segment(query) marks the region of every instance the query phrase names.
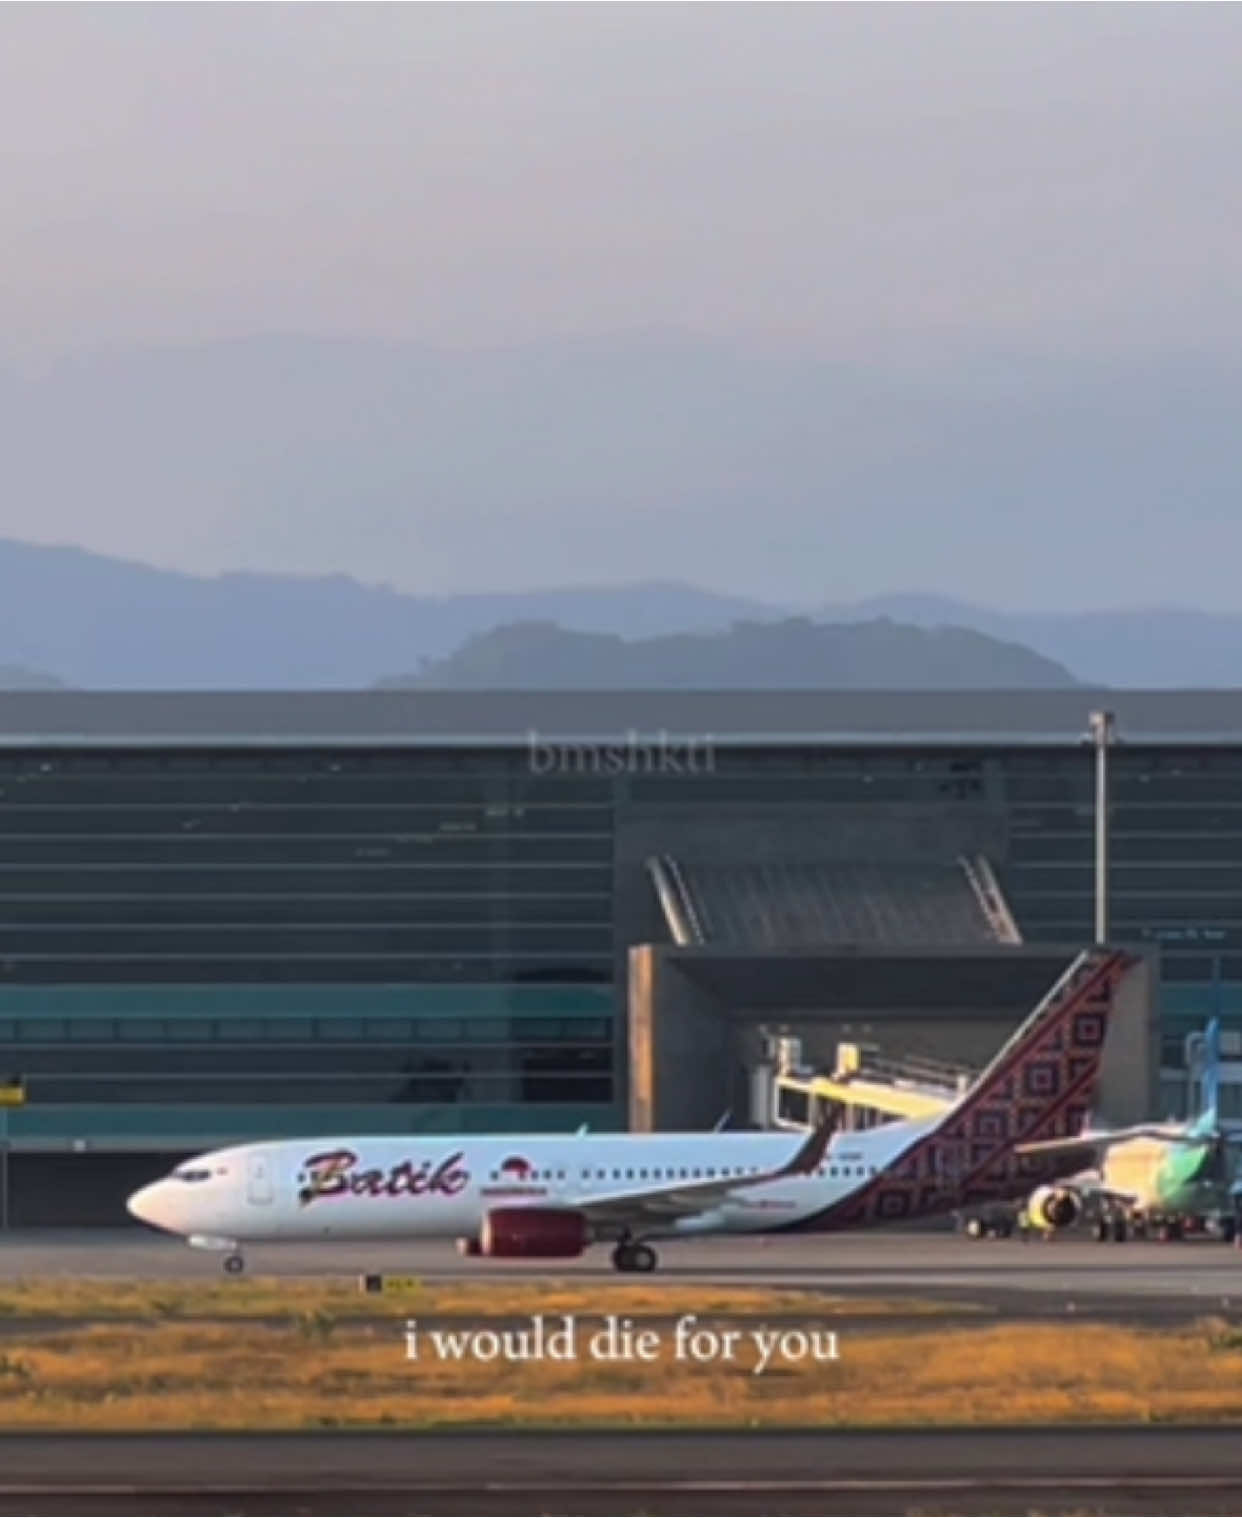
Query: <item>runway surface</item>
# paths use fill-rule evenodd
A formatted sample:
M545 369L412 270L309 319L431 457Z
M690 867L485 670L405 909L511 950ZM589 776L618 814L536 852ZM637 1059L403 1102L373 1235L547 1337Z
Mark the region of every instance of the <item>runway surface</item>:
M727 1440L711 1434L525 1435L493 1434L220 1436L0 1436L0 1513L187 1513L709 1513L1236 1513L1242 1490L1242 1444L1235 1430L1152 1428L1137 1430L994 1430L970 1433L887 1432L741 1435Z
M248 1275L335 1276L374 1273L413 1275L425 1280L484 1280L491 1277L596 1281L602 1286L639 1280L803 1287L835 1295L930 1299L983 1306L1009 1314L1085 1313L1135 1319L1242 1309L1242 1251L1209 1239L1171 1243L1100 1244L1082 1235L1051 1239L971 1241L955 1234L869 1232L812 1238L720 1239L662 1245L660 1272L652 1277L619 1276L611 1267L606 1250L591 1250L580 1260L532 1263L460 1259L448 1241L368 1244L326 1243L257 1246L246 1251ZM216 1280L221 1274L220 1255L191 1249L178 1240L137 1229L113 1232L17 1232L0 1235L0 1279L73 1276Z

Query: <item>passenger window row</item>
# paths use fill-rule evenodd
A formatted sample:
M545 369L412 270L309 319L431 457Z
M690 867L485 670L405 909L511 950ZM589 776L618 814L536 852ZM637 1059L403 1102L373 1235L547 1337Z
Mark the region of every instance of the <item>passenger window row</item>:
M744 1178L749 1175L765 1174L763 1167L753 1165L746 1167L663 1167L643 1168L583 1169L579 1177L584 1182L612 1180L617 1181L661 1181ZM875 1166L820 1165L815 1173L821 1177L840 1178L876 1176L879 1172ZM493 1169L488 1178L493 1182L509 1179L528 1181L565 1181L566 1173L562 1170L533 1170L510 1176Z

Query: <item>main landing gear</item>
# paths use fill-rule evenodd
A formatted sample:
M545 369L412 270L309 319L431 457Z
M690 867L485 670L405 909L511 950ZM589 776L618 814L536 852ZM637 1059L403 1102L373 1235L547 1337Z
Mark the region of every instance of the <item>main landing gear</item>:
M649 1273L655 1269L658 1262L656 1251L646 1244L623 1240L614 1248L611 1259L615 1269L621 1272Z
M225 1256L223 1263L223 1270L229 1275L239 1275L244 1271L245 1265L244 1258L240 1252L233 1252Z

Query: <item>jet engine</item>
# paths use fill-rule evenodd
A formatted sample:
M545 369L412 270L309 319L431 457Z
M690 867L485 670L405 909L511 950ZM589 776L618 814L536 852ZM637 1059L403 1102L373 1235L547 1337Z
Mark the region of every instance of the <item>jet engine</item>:
M1031 1195L1027 1204L1028 1217L1033 1226L1047 1230L1057 1230L1071 1226L1082 1216L1083 1206L1079 1195L1071 1189L1049 1185L1038 1187Z
M503 1207L490 1210L484 1217L479 1240L479 1254L501 1258L569 1258L581 1255L590 1241L586 1221L580 1212L563 1208L521 1207Z

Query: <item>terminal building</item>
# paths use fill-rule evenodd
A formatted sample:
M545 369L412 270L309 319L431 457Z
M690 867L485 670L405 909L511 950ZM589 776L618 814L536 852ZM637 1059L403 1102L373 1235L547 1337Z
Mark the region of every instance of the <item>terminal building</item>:
M1242 692L710 692L6 693L0 706L0 1062L22 1105L0 1107L3 1222L121 1221L123 1194L187 1152L228 1142L300 1135L693 1127L755 1121L752 1072L772 1036L797 1036L807 1057L829 1061L842 1038L977 1068L1093 936L1094 761L1087 716L1102 704L1117 713L1112 795L1111 939L1138 952L1126 1053L1110 1096L1112 1120L1180 1112L1191 1098L1186 1048L1210 1015L1222 1016L1227 1054L1242 1049Z

